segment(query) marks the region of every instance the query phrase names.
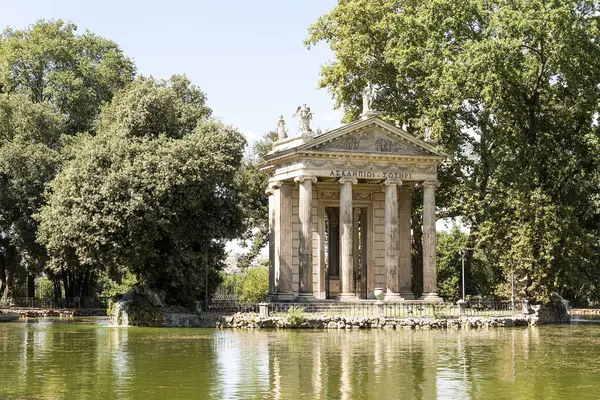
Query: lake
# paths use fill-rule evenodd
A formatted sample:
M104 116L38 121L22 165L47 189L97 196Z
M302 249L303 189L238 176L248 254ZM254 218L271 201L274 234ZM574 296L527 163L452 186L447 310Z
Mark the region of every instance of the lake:
M478 330L370 330L288 331L139 328L111 328L104 319L49 320L42 319L0 324L0 398L69 399L99 398L104 399L348 399L459 399L598 398L600 391L600 324L584 322L563 326L545 326L537 328L502 328Z

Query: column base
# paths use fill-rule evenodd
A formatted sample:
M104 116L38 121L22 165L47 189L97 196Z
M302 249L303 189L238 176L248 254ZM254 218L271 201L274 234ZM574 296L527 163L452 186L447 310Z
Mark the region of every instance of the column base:
M340 293L337 297L336 299L342 301L357 301L358 299L354 293Z
M402 291L401 290L400 295L404 300L415 300L416 298L414 294L410 291Z
M444 300L440 297L439 296L437 292L431 292L429 293L423 293L421 297L418 299L421 300L431 302L443 302Z
M298 293L296 300L300 302L306 302L315 301L317 300L313 293L312 292L308 293L304 293L300 292L302 293Z
M386 293L383 300L387 302L399 302L404 300L400 295L399 293Z
M268 302L292 301L296 298L295 297L293 293L278 293L274 294L270 294L268 297Z

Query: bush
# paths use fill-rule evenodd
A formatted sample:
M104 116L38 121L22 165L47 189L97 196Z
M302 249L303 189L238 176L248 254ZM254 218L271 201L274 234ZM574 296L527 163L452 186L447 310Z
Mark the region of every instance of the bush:
M39 290L38 297L43 298L53 298L54 296L54 284L51 280L46 277L41 277L39 280Z
M307 318L305 310L302 307L298 306L292 306L288 309L287 316L287 322L292 326L297 327L301 325Z
M104 275L100 280L99 285L101 289L100 294L101 297L112 297L120 294L124 294L130 290L134 286L138 283L138 281L135 275L127 271L121 278L120 282L111 279Z
M239 294L240 300L254 303L264 301L264 300L268 293L269 287L269 268L264 266L258 266L249 269L241 278L240 292Z

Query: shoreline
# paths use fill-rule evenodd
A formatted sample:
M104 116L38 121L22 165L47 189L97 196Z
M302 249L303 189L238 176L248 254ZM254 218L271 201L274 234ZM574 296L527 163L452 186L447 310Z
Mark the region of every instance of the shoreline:
M538 324L538 318L534 316L518 315L514 316L441 318L411 317L404 318L394 317L354 317L311 315L305 315L296 319L292 319L288 316L279 316L261 317L256 314L211 315L206 314L173 314L167 316L167 327L207 327L221 329L353 329L421 329L480 328L495 327L532 326Z
M106 309L52 309L30 308L0 308L0 311L8 313L14 313L18 314L23 318L33 318L56 317L68 318L73 317L84 317L101 316L105 317L108 316Z
M274 316L262 317L255 313L236 313L232 314L222 313L172 313L168 312L165 316L163 327L198 327L222 329L372 329L436 329L532 326L549 323L539 321L539 317L534 314L526 315L520 314L512 316L467 316L439 318L427 317L358 317L330 316L308 313L295 317L284 314ZM9 308L0 311L16 313L23 318L37 318L52 317L71 318L75 317L108 316L105 309L43 309ZM572 317L579 315L600 315L600 309L571 309L568 314Z

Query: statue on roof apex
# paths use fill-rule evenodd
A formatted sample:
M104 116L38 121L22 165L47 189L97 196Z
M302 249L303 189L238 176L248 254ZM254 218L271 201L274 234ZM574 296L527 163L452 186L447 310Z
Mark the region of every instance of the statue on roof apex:
M313 116L313 114L310 109L305 103L303 106L299 106L296 111L293 117L299 116L301 124L301 135L312 135L312 130L310 127L310 122Z
M285 119L284 121L283 115L280 115L278 122L278 140L282 140L286 138L285 125Z
M373 85L369 82L368 82L362 93L362 104L363 108L361 116L364 118L367 118L375 114L372 109L372 105L374 97L375 91Z

